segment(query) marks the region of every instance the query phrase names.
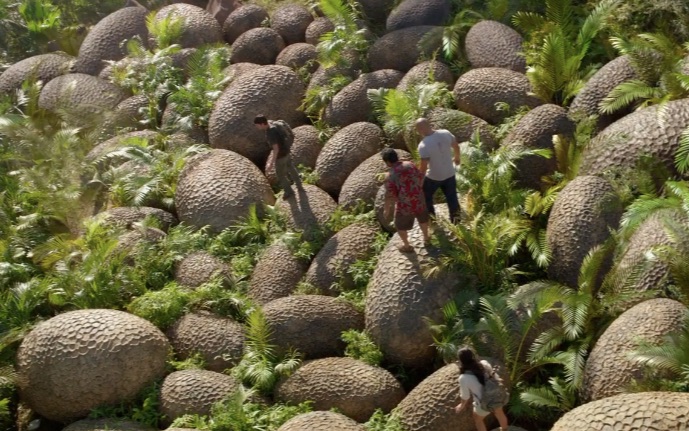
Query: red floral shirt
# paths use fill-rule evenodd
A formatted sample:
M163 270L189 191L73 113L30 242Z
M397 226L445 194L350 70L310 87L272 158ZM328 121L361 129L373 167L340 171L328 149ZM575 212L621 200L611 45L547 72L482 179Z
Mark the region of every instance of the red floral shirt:
M396 210L398 214L407 215L415 215L421 213L426 210L423 188L424 175L413 163L406 161L404 162L398 161L391 167L386 181L387 197L396 199Z

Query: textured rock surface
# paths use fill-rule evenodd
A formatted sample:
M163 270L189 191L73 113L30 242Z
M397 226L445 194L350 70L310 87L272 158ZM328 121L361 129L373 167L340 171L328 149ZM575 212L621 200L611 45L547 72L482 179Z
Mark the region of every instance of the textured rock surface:
M117 157L111 157L106 160L98 160L111 152L127 146L145 144L147 146L160 137L159 133L149 130L144 130L120 134L100 143L91 149L85 157L85 161L91 163L96 162L101 167L121 165L126 159Z
M288 247L282 242L278 241L268 247L260 257L254 269L250 279L248 295L254 300L260 304L264 304L279 298L286 297L292 293L308 268L308 263L295 257Z
M247 159L234 152L216 149L189 159L179 178L175 196L176 208L181 222L200 228L209 224L212 232L218 232L232 225L249 214L250 207L254 204L259 212L263 204L273 205L274 197L267 180L256 166Z
M356 0L361 6L365 15L371 23L375 24L384 25L389 12L392 10L395 5L395 1L391 0Z
M153 431L153 428L148 427L134 421L129 420L111 419L85 419L72 423L62 430L65 431Z
M276 208L279 213L286 218L287 226L292 230L303 232L303 238L307 240L312 240L320 234L315 230L319 230L327 235L326 223L334 212L337 206L337 204L329 194L316 186L305 184L302 190L297 189L294 197L289 198L287 201L281 200L277 203Z
M458 380L459 376L459 366L454 363L445 366L429 376L412 390L398 406L397 410L405 430L414 431L442 431L475 430L471 410L467 409L461 414L456 414L454 408L460 401Z
M273 13L271 17L271 28L275 29L285 42L288 45L301 42L305 42L305 33L308 26L313 21L313 17L306 7L298 4L286 4L278 7Z
M177 224L177 220L171 213L157 208L147 207L116 207L98 214L98 219L104 224L120 226L126 229L130 229L134 223L143 221L146 217L151 217L157 220L163 231L167 231L168 228Z
M403 91L409 87L414 85L425 84L429 82L443 82L447 84L448 88L452 89L454 84L454 78L452 72L448 66L436 60L428 60L420 63L413 67L407 72L399 83L396 89Z
M223 41L223 34L221 26L215 18L208 12L204 9L190 4L180 3L176 3L164 7L158 11L155 17L155 21L159 22L165 19L180 20L181 24L181 33L179 37L175 42L183 48L190 48L199 47L203 45L217 43Z
M520 34L508 26L497 21L485 20L473 25L466 35L465 42L465 51L472 68L478 68L495 67L509 69L522 73L526 72L526 59L521 55L523 40Z
M554 173L557 168L557 161L553 141L553 135L561 135L569 138L573 136L575 125L568 117L565 109L557 105L551 104L545 104L535 108L522 117L504 140L502 145L522 149L548 149L552 151L552 156L548 158L537 156L527 156L520 159L516 162L516 174L515 178L519 185L538 190L542 188L542 177Z
M145 9L140 7L125 7L109 15L98 22L90 31L80 46L78 58L75 64L75 71L81 73L92 75L97 75L106 65L105 60L120 60L126 56L127 52L123 42L138 36L142 42L146 43L148 38L148 31L146 25L146 18L149 12Z
M298 109L305 91L304 85L295 72L285 66L266 66L239 76L227 87L215 104L209 120L209 138L212 147L232 150L250 159L258 166L263 166L270 150L266 142L265 133L255 128L252 121L254 115L261 113L272 119L284 119L294 128L302 124L305 116Z
M317 54L315 46L302 42L300 43L296 43L288 46L280 52L275 61L277 65L281 65L289 67L293 69L298 69L304 67L308 72L313 73L318 67L318 63L316 62Z
M587 359L581 393L583 401L593 401L618 394L624 391L631 381L643 381L643 366L631 361L628 357L639 345L642 340L654 344L661 342L664 336L681 329L687 309L682 303L664 298L648 300L634 306L622 314L609 326L598 340Z
M341 332L350 329L362 330L364 323L363 315L347 302L326 296L318 295L295 295L274 300L264 305L263 309L267 323L272 331L272 344L276 345L278 351L285 352L292 347L307 359L311 359L343 355L345 346L341 338Z
M51 111L63 111L75 119L83 121L85 125L94 125L91 120L105 112L112 110L127 97L126 93L118 87L111 83L93 76L79 73L60 75L48 82L43 88L39 97L39 107Z
M281 426L277 431L365 431L364 426L349 418L339 413L328 411L314 411L316 412L305 413L297 416L291 419Z
M149 103L147 95L136 95L127 98L118 104L114 110L105 120L103 127L103 134L108 135L113 134L119 128L126 128L136 130L144 129L146 125L141 122L146 119L144 113Z
M634 284L634 288L641 291L652 290L662 290L671 279L668 265L660 259L647 260L648 253L654 251L655 247L672 246L689 253L689 244L677 243L668 235L664 221L665 219L687 224L686 220L679 211L669 210L662 210L653 214L641 223L629 239L618 265L618 269L621 274L627 274L642 267L642 272Z
M451 2L447 0L427 0L421 2L417 0L402 0L390 13L387 18L386 25L386 30L389 32L409 27L429 25L427 26L438 26L443 25L449 20L451 13Z
M320 37L325 34L334 30L335 26L329 18L325 17L319 17L310 23L305 32L305 42L313 45L317 45L320 41Z
M210 413L212 405L224 399L239 387L240 382L233 377L212 371L193 369L173 372L166 377L161 386L160 393L160 403L159 412L165 415L165 421L168 425L177 418L187 414L197 414L202 415Z
M0 94L4 93L8 93L21 88L23 82L28 79L33 79L42 81L44 85L52 79L69 72L70 65L75 59L73 57L63 53L50 53L33 56L22 60L8 67L0 76Z
M557 197L549 215L546 234L547 242L552 254L552 259L548 271L549 278L574 287L578 286L578 277L581 264L591 248L604 242L609 237L609 229L617 228L622 211L620 202L612 187L607 180L598 177L588 176L579 176L566 185Z
M228 280L231 276L231 271L229 265L205 251L197 251L186 256L175 265L174 278L180 285L191 288L195 288L215 278L220 276Z
M433 51L440 46L440 38L442 27L436 26L414 26L390 32L385 35L374 42L368 53L368 60L371 70L394 69L402 72L406 72L416 65L421 56L430 58ZM420 42L428 32L437 33L438 37L429 39L430 41L427 46L421 47ZM405 47L401 51L400 47Z
M351 276L347 271L354 262L368 258L372 252L371 248L376 238L377 228L369 224L355 223L343 229L330 238L313 260L307 272L304 280L318 289L320 293L336 296L341 292L337 283L341 282L344 287L352 287L353 283Z
M294 138L290 153L295 166L302 165L311 169L315 168L317 159L322 147L319 137L319 132L313 125L306 125L293 128ZM270 169L265 169L264 171L271 185L277 185L277 179L274 164ZM268 159L269 162L272 158L272 152Z
M689 98L668 102L663 107L662 115L658 114L657 107L649 107L634 112L617 121L609 126L593 139L585 149L579 175L597 175L611 169L634 169L638 160L643 155L649 156L661 163L671 172L675 172L674 157L679 145L679 138L682 132L689 124Z
M614 396L582 405L567 413L555 423L551 431L592 430L656 431L680 431L689 428L689 394L668 392L647 392L645 393L633 393Z
M367 92L370 89L387 88L395 88L403 77L404 74L395 70L379 70L375 72L363 74L339 91L332 99L324 111L323 118L329 125L343 127L358 122L367 121L371 115L372 111L371 105Z
M599 69L587 82L575 97L570 105L569 112L573 114L580 112L587 116L594 115L600 115L599 109L601 101L619 84L637 77L633 67L629 61L629 57L625 55L617 58L609 62ZM606 126L616 119L628 113L624 109L620 114L612 115L602 115L598 123L600 127Z
M262 22L269 18L268 12L261 6L254 4L244 4L236 9L228 16L223 25L223 31L227 42L231 44L242 34L247 31L254 28L260 27Z
M504 120L511 113L497 110L496 103L507 103L510 107L510 111L514 111L523 106L534 108L542 103L539 99L530 94L531 86L525 74L502 68L480 68L471 70L461 76L457 81L453 91L456 105L458 109L483 119L492 124L497 124Z
M392 215L388 218L384 218L384 208L386 196L386 188L383 183L378 189L376 195L374 203L374 208L377 220L383 229L388 232L395 232L396 230L393 224L393 220Z
M200 353L204 360L208 370L220 372L237 364L242 357L245 337L242 325L229 318L218 316L208 313L189 313L178 320L168 331L168 336L177 356L183 360L196 353Z
M428 116L429 120L435 128L440 128L449 130L456 138L458 142L470 141L475 132L477 133L485 149L490 150L497 148L498 142L494 134L493 127L484 120L473 115L458 110L442 108L436 108L431 111Z
M334 197L338 196L343 185L348 177L358 166L369 158L377 154L382 147L383 132L375 123L359 122L350 125L338 131L330 138L321 151L317 159L315 171L318 176L317 185Z
M344 415L360 422L366 422L376 409L381 409L386 413L393 409L404 397L405 393L400 384L391 373L382 368L372 366L352 358L340 357L331 357L307 362L288 378L276 386L276 399L292 404L296 404L312 399L314 410L328 410L335 408Z
M258 27L249 30L243 33L236 39L232 45L232 51L230 59L231 63L248 62L264 65L273 64L280 52L284 49L285 45L284 41L280 35L272 28Z
M52 420L65 422L85 416L95 407L115 404L133 398L144 387L163 375L169 344L163 333L146 320L124 312L112 310L92 309L68 312L52 318L36 326L24 339L17 354L17 369L22 399L41 415Z
M389 362L414 368L429 365L434 359L436 352L433 346L432 336L425 318L436 321L441 319L442 313L441 309L454 295L457 277L453 274L442 275L434 278L423 277L425 266L433 263L440 252L436 249L426 249L417 222L409 234L410 243L415 249L414 253L401 253L397 248L402 242L396 234L381 254L368 287L366 299L366 329L372 339L380 348Z
M384 181L384 177L389 169L383 161L379 154L375 154L363 162L349 174L342 187L338 199L338 204L345 208L350 208L355 206L359 200L363 202L368 206L373 206L379 188ZM403 150L396 150L400 160L411 160L411 155L407 152Z

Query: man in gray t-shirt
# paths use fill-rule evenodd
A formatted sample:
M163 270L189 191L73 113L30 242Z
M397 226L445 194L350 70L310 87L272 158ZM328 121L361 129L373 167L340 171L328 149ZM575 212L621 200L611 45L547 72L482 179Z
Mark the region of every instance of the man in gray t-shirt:
M426 173L423 187L428 213L434 216L433 197L437 190L441 189L446 199L451 220L455 223L459 218L459 204L457 196L455 172L455 166L460 164L460 149L455 137L451 132L443 129L435 130L427 119L421 118L416 121L416 130L423 138L417 149L421 160L420 170Z

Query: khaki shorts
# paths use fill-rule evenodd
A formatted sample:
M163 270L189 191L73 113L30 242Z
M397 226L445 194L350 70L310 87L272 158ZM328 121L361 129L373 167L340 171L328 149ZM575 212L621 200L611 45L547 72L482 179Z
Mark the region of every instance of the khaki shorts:
M394 219L395 228L398 230L407 231L413 228L415 218L420 223L425 223L429 221L429 213L424 209L423 211L417 214L401 214L396 211Z

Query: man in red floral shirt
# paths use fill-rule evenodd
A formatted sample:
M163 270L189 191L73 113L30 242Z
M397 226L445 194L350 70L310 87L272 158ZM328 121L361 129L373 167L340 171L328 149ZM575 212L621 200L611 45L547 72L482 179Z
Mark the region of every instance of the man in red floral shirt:
M394 205L395 210L394 219L395 227L404 244L399 247L400 252L413 252L413 247L409 244L407 231L413 227L414 219L418 220L424 239L424 244L428 244L430 240L428 228L429 215L426 206L423 188L424 175L411 161L400 162L395 150L391 148L386 148L381 153L383 160L390 169L386 179L386 200L384 210L384 218L389 219Z

